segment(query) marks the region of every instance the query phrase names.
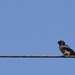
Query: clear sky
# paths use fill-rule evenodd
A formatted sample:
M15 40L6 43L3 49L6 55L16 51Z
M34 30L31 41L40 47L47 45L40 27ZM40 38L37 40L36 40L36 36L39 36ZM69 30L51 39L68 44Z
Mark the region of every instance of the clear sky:
M61 40L61 39L65 41L71 48L75 50L75 0L0 0L0 55L60 55L58 56L62 55L58 47L57 41ZM20 59L8 58L10 59L4 58L5 59L0 58L0 75L74 75L75 73L75 59L67 58L69 59L65 58L58 59L58 58L53 59L49 58L51 59Z

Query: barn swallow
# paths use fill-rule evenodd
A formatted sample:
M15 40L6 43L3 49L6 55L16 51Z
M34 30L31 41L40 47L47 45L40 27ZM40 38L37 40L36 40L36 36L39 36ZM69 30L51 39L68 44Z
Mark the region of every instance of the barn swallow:
M63 40L61 40L57 42L59 44L59 48L61 52L65 55L75 55L75 52L66 44L65 43Z

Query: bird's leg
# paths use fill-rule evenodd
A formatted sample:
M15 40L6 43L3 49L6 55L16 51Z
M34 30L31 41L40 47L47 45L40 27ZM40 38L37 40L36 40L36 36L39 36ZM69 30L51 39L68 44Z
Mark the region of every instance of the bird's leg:
M65 57L65 55L60 56L63 57Z

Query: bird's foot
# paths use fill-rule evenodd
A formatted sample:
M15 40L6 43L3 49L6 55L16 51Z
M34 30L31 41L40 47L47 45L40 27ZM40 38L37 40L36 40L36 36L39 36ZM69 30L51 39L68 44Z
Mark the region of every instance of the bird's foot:
M60 56L63 57L65 57L65 55Z

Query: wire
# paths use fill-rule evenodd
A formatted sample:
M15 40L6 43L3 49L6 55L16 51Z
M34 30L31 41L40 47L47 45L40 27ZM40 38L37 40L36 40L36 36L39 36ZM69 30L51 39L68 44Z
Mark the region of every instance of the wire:
M27 55L0 55L0 58L75 58L75 56L74 55L66 56L47 56L43 55L39 56Z

